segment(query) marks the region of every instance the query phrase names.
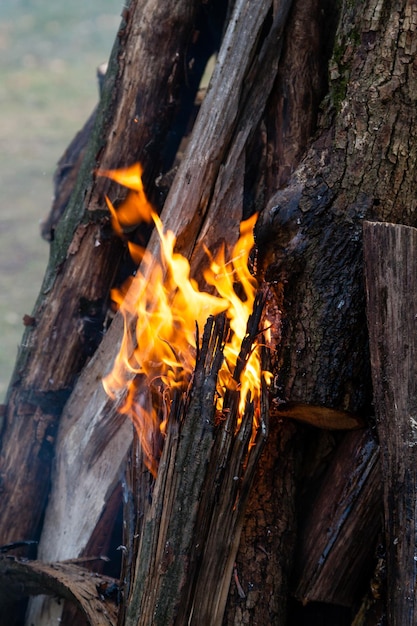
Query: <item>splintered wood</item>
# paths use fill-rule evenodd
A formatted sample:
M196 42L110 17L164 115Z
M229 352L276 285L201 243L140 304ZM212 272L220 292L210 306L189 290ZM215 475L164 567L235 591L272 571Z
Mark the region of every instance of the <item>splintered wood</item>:
M152 502L143 519L138 519L140 537L134 570L131 586L127 590L125 624L131 626L182 624L221 624L239 541L245 506L257 463L267 435L267 399L265 383L263 387L258 425L254 434L254 406L249 398L240 423L238 425L238 390L228 391L220 415L216 407L216 393L217 375L223 359L223 348L226 329L224 316L208 319L190 390L172 406L165 442L156 480L152 490ZM258 297L234 375L237 382L258 334L263 301ZM145 472L136 471L137 480L149 480ZM266 353L262 357L266 368ZM136 493L144 491L136 487Z

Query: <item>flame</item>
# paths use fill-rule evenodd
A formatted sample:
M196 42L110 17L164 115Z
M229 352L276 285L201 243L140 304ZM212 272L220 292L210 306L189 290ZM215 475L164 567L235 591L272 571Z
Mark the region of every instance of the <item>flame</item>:
M211 265L204 273L205 282L215 289L213 294L200 290L196 281L192 278L188 259L175 251L176 237L171 231L164 232L161 220L146 198L141 180L142 170L139 164L129 168L111 171L99 169L98 174L107 176L130 189L126 200L117 210L106 197L115 233L123 234L125 227L144 220L153 222L159 237L160 247L158 258L153 258L149 251L132 245L131 252L141 263L138 273L119 290L112 290L112 297L124 317L124 333L120 349L111 372L103 381L106 393L120 404L120 411L131 418L137 431L149 469L155 474L163 438L162 434L175 389L186 390L194 369L196 353L196 325L200 336L208 317L226 311L231 331L224 349L224 362L218 377L218 408L221 412L225 389L240 389L239 411L243 412L248 393L255 403L259 401L262 373L258 349L253 349L238 383L233 377L242 341L247 333L247 321L252 311L258 284L248 268L249 255L254 245L253 232L256 215L242 223L240 237L233 249L231 259L227 260L224 246L213 258L207 250Z

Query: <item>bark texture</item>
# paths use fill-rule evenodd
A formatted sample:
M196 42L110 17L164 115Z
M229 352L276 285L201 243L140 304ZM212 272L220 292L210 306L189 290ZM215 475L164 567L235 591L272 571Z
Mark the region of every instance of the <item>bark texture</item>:
M57 595L74 603L80 611L88 626L115 626L117 615L117 585L114 579L97 575L73 563L48 564L37 561L31 561L19 560L12 557L0 557L0 577L2 581L1 596L1 604L3 609L11 611L4 617L10 621L13 611L13 601L22 601L22 590L27 594L48 593L52 595ZM109 593L110 588L114 593Z
M366 215L408 223L415 222L415 207L410 192L415 183L415 145L413 141L415 110L409 106L416 86L412 50L414 4L390 2L390 7L377 2L368 2L359 10L346 3L341 14L330 67L330 93L325 102L318 137L286 186L271 198L258 226L258 245L265 256L266 280L271 280L279 302L284 301L283 347L280 352L279 394L286 399L305 401L359 411L370 403L370 381L369 362L362 348L367 343L362 268L362 220ZM395 68L395 89L389 92L389 107L383 89L392 84L392 62Z
M258 223L257 241L263 260L264 276L276 300L276 308L282 311L276 367L275 392L277 402L291 401L342 409L364 416L371 414L372 389L369 362L363 277L362 222L365 216L415 224L415 203L411 190L416 184L415 108L411 106L416 88L414 37L416 10L412 2L372 2L342 4L329 69L329 93L323 102L316 137L306 154L285 185L273 194ZM312 438L308 430L300 426L298 435L305 438L310 455L314 449L319 456L322 437ZM298 513L301 523L305 517L309 500L304 496ZM243 558L243 575L251 579L250 564ZM315 477L301 473L300 479L314 486ZM338 437L332 439L333 454L338 454ZM350 473L350 462L346 460L346 478ZM321 600L332 601L332 592ZM323 465L311 469L323 471ZM272 623L284 623L277 618Z

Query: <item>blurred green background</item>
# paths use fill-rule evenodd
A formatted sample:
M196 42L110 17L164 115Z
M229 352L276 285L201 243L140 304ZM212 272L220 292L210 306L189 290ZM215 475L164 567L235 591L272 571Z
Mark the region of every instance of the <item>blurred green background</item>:
M0 402L4 398L23 331L22 316L31 313L40 288L48 257L48 243L40 238L39 223L48 215L53 191L52 179L56 164L77 131L81 128L97 102L98 94L96 71L98 65L107 61L119 26L122 0L72 0L68 2L55 2L51 0L0 0L0 292Z

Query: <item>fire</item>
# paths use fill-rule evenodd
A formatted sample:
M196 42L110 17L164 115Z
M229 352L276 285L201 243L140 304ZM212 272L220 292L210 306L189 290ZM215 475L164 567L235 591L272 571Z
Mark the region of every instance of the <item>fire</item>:
M144 220L154 223L160 242L159 258L153 258L149 251L130 244L131 255L141 264L136 275L120 290L112 290L112 296L124 317L124 333L122 343L112 371L103 381L106 393L121 404L120 411L131 418L137 431L149 469L155 474L162 441L162 434L175 388L181 390L187 389L195 364L197 326L200 336L208 316L226 312L231 332L224 349L224 362L218 378L218 408L220 412L226 388L237 388L233 376L242 341L247 331L247 321L252 311L258 284L248 268L249 255L254 244L253 231L256 215L242 223L240 237L233 249L231 259L227 260L224 247L213 258L207 250L211 262L204 274L205 281L213 288L214 294L202 291L192 277L188 259L175 251L176 237L171 231L164 232L161 220L148 201L143 190L140 164L121 170L102 170L98 172L129 188L127 199L117 210L106 197L115 233L122 235L125 228ZM256 405L259 400L262 373L259 352L255 347L250 356L240 379L240 411L243 411L248 393Z

